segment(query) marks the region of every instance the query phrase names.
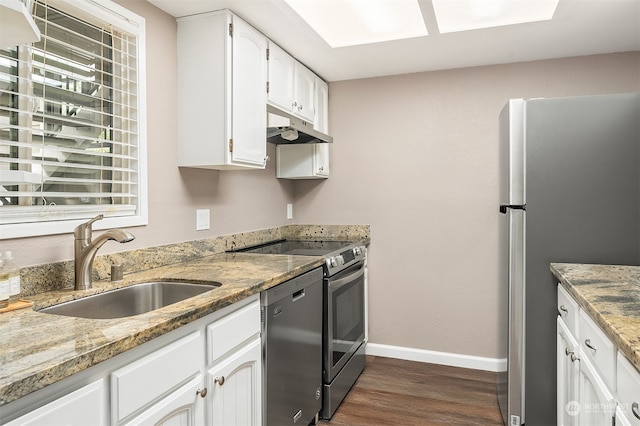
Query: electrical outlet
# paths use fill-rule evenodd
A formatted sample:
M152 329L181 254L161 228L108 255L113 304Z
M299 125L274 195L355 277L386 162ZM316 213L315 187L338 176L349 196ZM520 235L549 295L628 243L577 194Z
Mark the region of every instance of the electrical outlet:
M287 204L287 219L293 219L293 208L292 204Z
M196 209L196 230L206 230L210 229L210 209Z

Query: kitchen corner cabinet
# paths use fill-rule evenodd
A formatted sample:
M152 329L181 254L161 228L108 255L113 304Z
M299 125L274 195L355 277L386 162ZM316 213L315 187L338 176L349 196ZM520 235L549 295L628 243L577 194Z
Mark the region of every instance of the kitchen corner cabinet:
M329 150L330 144L324 143L318 144L283 144L277 146L277 178L300 179L324 179L329 177L330 170L329 165ZM328 84L316 76L315 89L315 109L314 128L319 131L325 133L329 133L328 124Z
M259 295L255 295L159 337L61 381L28 395L17 405L11 403L16 409L3 407L3 417L14 419L6 425L14 426L27 424L110 425L172 425L193 426L198 425L225 426L255 424L262 424L262 403L260 316Z
M178 110L177 116L178 138L178 165L184 167L206 168L223 170L228 169L265 168L267 157L266 153L267 51L268 40L264 36L237 16L227 11L220 11L181 18L177 19L178 35Z

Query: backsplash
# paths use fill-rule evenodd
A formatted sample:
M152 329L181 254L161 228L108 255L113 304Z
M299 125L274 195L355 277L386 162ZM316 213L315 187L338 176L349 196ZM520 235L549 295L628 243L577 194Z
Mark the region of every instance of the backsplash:
M359 240L368 242L370 238L370 225L289 225L281 227L259 230L201 240L197 240L96 256L93 271L93 280L109 279L112 264L121 264L125 275L131 273L195 259L234 249L278 239L341 240ZM74 288L74 260L60 262L26 267L21 269L21 296L26 297L43 292Z

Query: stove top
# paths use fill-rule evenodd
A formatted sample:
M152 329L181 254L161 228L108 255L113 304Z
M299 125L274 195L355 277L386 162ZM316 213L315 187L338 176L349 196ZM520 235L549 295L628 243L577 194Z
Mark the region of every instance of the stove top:
M254 246L241 249L239 251L263 254L279 254L296 255L319 256L324 256L329 255L334 252L338 252L354 244L352 241L319 241L297 240L277 240Z
M235 250L234 251L258 254L299 255L306 256L321 256L325 258L325 274L332 275L365 258L365 249L362 243L350 241L338 241L286 240L276 240L254 246L251 246Z

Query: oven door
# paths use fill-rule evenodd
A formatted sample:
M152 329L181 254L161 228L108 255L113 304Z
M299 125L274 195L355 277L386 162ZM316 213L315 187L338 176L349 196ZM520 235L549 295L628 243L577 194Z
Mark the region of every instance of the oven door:
M324 377L325 383L330 383L363 342L365 329L364 308L364 260L331 277L325 278L324 329L323 337Z

